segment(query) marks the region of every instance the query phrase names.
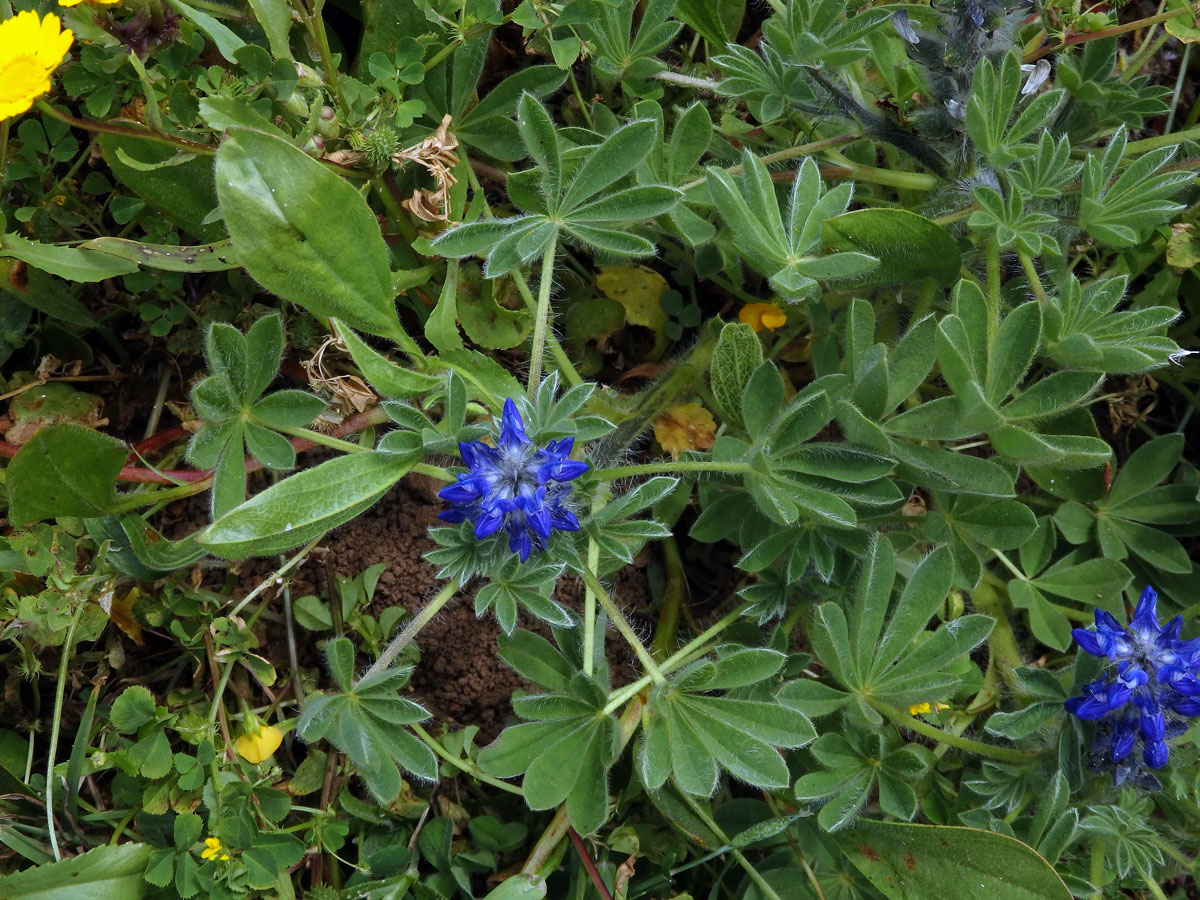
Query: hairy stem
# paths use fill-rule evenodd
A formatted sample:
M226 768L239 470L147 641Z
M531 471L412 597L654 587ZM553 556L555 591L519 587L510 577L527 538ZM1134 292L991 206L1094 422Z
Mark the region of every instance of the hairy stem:
M678 793L692 810L728 849L738 863L768 900L782 900L779 895L758 871L757 867L750 863L738 848L730 846L729 838L715 821L707 809L688 794L681 789Z
M440 757L452 766L482 782L522 797L524 792L517 786L485 774L478 767L472 760L460 758L451 753L425 730L420 724L415 723L409 726L417 736L425 743Z
M543 254L539 289L531 347L530 367L528 377L527 388L530 399L534 397L541 380L543 356L550 313L550 296L553 283L554 259L557 248L557 235L549 241Z
M647 475L670 474L685 472L710 472L724 474L753 474L753 469L749 464L740 462L692 461L645 464L604 468L594 470L592 476L602 481L611 481L623 478Z
M652 681L659 684L665 683L665 677L648 651L613 600L590 568L585 568L582 574L585 584L594 593L620 633L635 652ZM590 652L590 648L585 648L585 653Z
M455 594L459 591L461 584L458 579L451 579L434 598L429 601L413 619L388 645L376 661L367 671L364 677L375 675L389 667L408 643L412 640L423 627L429 623Z
M660 671L665 675L685 664L700 652L707 652L705 645L740 618L745 610L749 606L749 602L744 602L686 644L660 665ZM647 675L613 693L603 711L606 715L611 713L652 683L651 677Z
M56 862L62 859L57 839L54 817L53 790L55 780L54 769L56 752L60 731L69 661L75 633L85 607L81 602L77 608L70 622L62 648L55 698L54 712L49 743L46 775L45 800L47 824L52 851Z
M916 716L912 716L873 697L867 695L862 698L867 704L902 728L913 731L943 744L947 744L958 749L1003 762L1018 763L1026 763L1035 755L1030 752L987 744L952 734L935 727Z

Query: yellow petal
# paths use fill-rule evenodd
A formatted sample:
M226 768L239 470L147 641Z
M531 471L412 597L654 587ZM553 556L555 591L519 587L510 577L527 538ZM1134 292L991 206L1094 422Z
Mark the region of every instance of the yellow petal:
M923 703L911 705L909 708L910 715L926 714L931 712L931 705L928 701Z
M258 730L256 734L245 733L235 741L235 750L243 758L253 764L258 764L272 756L283 740L283 733L273 725L265 725Z
M772 331L786 323L787 319L786 314L778 307L773 304L758 302L748 304L739 311L739 321L748 324L756 331L761 331L764 327Z

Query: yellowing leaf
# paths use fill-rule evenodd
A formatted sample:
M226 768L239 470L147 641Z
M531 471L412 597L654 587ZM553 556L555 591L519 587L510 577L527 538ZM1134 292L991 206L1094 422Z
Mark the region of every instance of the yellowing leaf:
M654 424L654 434L659 443L676 461L684 450L704 450L712 447L715 439L716 424L711 414L698 403L688 403L670 407Z
M655 344L648 358L655 360L660 359L667 347L668 340L665 331L668 318L661 305L661 296L668 287L666 280L658 272L641 265L633 264L601 267L596 279L597 288L607 297L619 303L625 308L626 323L647 328L654 332Z

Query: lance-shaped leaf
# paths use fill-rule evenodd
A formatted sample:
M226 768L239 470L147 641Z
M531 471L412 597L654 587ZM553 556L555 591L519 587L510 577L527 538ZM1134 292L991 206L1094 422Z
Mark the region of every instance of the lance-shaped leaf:
M353 518L371 506L412 467L413 461L392 453L367 451L333 459L278 482L221 517L197 536L197 542L215 554L234 560L253 554L266 555L281 552L304 543Z

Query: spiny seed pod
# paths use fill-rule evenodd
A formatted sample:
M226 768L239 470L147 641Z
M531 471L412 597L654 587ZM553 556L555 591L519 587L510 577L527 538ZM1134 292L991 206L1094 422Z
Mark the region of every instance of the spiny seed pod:
M350 135L349 142L353 148L363 153L374 168L383 168L389 163L391 155L398 149L398 136L395 130L385 124L367 132L355 132Z

